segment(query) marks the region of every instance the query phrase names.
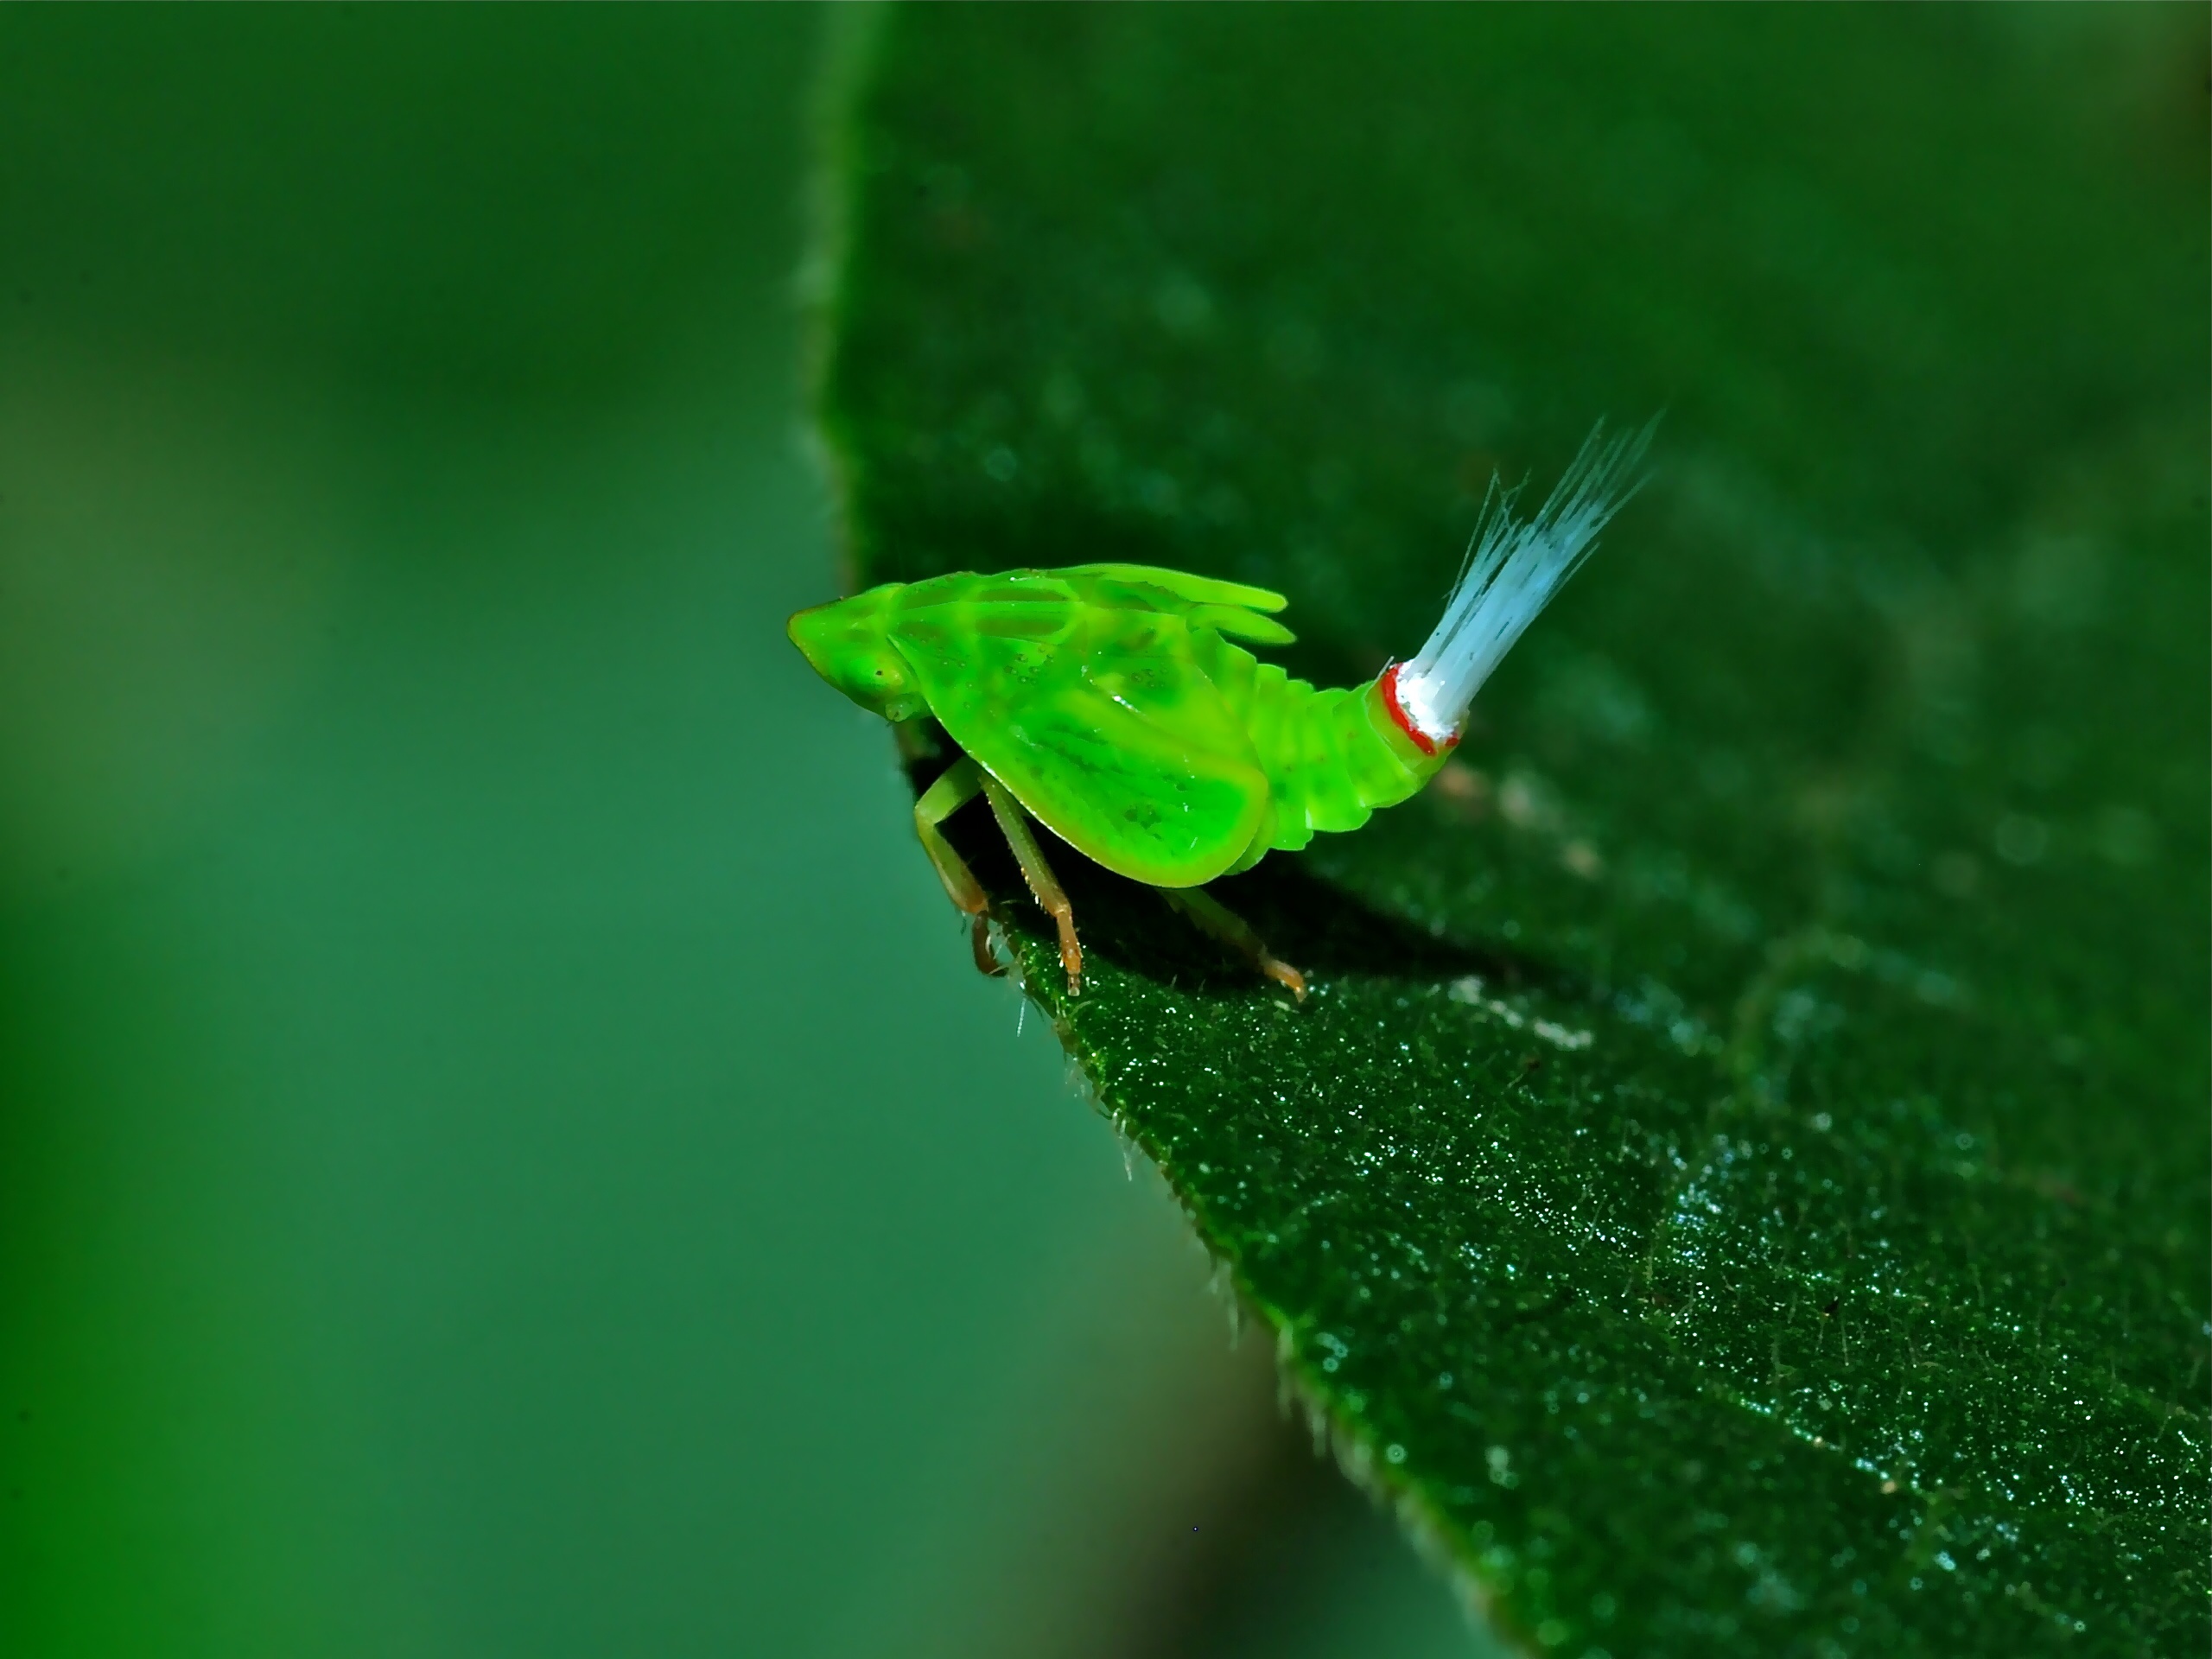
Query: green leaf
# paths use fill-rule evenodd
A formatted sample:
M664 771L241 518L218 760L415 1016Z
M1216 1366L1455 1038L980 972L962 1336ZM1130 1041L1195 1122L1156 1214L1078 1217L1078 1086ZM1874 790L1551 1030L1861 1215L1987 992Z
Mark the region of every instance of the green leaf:
M954 821L1017 926L1022 963L1109 1112L1161 1166L1356 1471L1397 1500L1517 1646L1563 1654L2202 1652L2207 1638L2207 228L2202 10L926 9L888 16L842 119L822 405L861 578L1129 558L1260 583L1291 594L1294 671L1349 683L1427 632L1493 469L1545 488L1595 418L1666 410L1655 480L1484 693L1460 759L1423 798L1217 889L1317 985L1293 1007L1139 889L1060 857L1096 973L1073 997L986 819Z

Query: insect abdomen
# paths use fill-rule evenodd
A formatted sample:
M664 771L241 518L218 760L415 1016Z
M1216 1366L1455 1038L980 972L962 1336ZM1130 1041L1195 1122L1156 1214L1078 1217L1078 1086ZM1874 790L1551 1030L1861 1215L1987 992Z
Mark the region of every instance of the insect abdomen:
M1319 690L1206 631L1194 631L1192 643L1205 671L1240 715L1271 785L1270 813L1240 868L1256 861L1268 849L1294 850L1306 845L1317 831L1342 832L1359 828L1376 810L1401 803L1420 790L1441 764L1441 755L1425 755L1391 721L1375 681L1351 689Z

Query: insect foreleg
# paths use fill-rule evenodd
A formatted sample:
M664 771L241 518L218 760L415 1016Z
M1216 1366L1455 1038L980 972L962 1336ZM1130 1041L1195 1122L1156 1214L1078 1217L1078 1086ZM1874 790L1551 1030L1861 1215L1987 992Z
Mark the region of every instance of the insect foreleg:
M971 949L978 970L993 976L1005 972L990 956L987 927L988 898L979 882L938 826L982 790L985 777L974 760L963 756L932 784L917 803L913 812L918 834L952 903L971 918Z
M1052 917L1058 933L1061 958L1071 993L1080 990L1082 955L1073 921L1071 906L1050 868L1018 803L1000 784L985 774L981 785L1001 830L1018 860L1026 880L1039 904Z
M1160 888L1162 897L1204 931L1247 957L1264 974L1287 988L1301 1002L1306 988L1303 976L1296 969L1273 955L1250 926L1201 888Z

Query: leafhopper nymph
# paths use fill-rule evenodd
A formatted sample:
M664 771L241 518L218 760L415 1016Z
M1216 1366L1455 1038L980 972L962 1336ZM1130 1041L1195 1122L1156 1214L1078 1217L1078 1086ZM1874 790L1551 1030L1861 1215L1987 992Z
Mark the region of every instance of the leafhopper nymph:
M916 803L915 827L952 902L970 918L977 966L990 973L985 893L939 826L980 792L1014 851L1033 896L1054 920L1070 990L1079 988L1083 960L1071 909L1028 823L1032 817L1084 857L1153 887L1198 925L1246 954L1261 970L1302 997L1304 979L1203 887L1214 878L1249 868L1272 850L1303 848L1316 832L1345 832L1419 791L1445 763L1479 686L1593 547L1596 536L1634 491L1650 428L1607 439L1600 424L1534 517L1516 517L1514 493L1493 486L1442 618L1416 655L1357 688L1317 689L1244 648L1289 643L1281 594L1160 568L1109 563L893 582L792 616L788 633L818 673L862 707L895 723L934 715L963 754Z

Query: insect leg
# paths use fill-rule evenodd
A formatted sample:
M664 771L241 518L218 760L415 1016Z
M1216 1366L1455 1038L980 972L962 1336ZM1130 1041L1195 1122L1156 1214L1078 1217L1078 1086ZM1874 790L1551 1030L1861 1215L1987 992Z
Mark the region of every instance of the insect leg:
M1162 897L1202 930L1250 958L1262 973L1286 987L1302 1002L1306 982L1299 971L1273 955L1250 926L1201 888L1159 888Z
M984 775L973 760L963 756L933 783L915 804L914 817L918 834L952 903L971 918L971 950L978 970L991 976L1004 973L989 952L987 920L988 899L979 882L938 826L982 789Z
M985 775L981 785L1001 828L1020 865L1025 879L1039 904L1052 917L1058 931L1061 958L1071 993L1080 989L1082 955L1073 921L1071 906L1052 873L1018 804L999 783Z

